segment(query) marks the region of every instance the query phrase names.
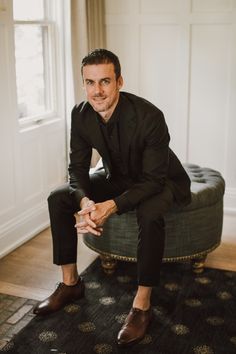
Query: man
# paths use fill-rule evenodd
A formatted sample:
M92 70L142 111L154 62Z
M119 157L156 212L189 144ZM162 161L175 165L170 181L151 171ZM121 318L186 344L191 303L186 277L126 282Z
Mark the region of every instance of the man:
M54 263L62 267L63 281L51 296L35 307L34 313L44 315L57 311L70 302L84 296L84 282L79 276L76 263L77 257L77 233L92 233L96 238L102 234L104 222L114 213L120 214L135 209L139 228L137 256L137 292L130 312L118 335L117 342L121 345L133 344L144 337L152 316L150 301L152 287L158 285L161 264L163 255L165 234L163 216L174 204L185 205L190 202L190 181L184 169L169 146L169 134L162 112L148 101L129 93L120 92L123 82L119 60L115 54L104 49L97 49L83 59L81 69L87 100L72 110L71 140L71 149L69 169L70 183L52 192L48 199L53 242ZM101 154L104 168L89 176L92 147Z

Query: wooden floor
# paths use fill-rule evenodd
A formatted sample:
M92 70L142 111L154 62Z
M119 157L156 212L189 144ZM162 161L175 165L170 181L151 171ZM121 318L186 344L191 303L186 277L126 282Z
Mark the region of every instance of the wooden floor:
M0 293L3 293L37 300L41 300L48 296L55 288L57 282L61 281L61 277L60 268L52 264L52 249L50 229L47 229L0 260ZM78 253L80 256L78 259L78 269L80 273L97 257L96 253L88 249L83 243L81 239L79 239L78 246Z
M0 260L0 293L3 293L37 300L41 300L49 295L55 287L56 283L61 280L60 268L52 264L52 250L50 229L47 229L8 255ZM208 255L206 266L214 268L230 270L236 271L236 242L235 238L230 238L224 237L224 240L220 247ZM80 238L78 246L78 266L80 273L84 269L96 258L97 254L87 248Z

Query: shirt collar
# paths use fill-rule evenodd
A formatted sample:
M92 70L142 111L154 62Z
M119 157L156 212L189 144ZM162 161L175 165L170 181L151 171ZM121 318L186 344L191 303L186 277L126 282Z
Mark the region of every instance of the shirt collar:
M111 117L110 118L107 123L104 122L99 114L97 112L97 116L99 123L103 126L110 127L114 125L118 122L119 118L120 108L121 104L121 100L119 96L119 99L114 111L113 112Z

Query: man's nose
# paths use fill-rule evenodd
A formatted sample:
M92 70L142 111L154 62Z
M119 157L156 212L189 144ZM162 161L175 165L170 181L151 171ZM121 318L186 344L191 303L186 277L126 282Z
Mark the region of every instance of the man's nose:
M102 93L102 85L100 83L96 83L95 86L95 94L98 95Z

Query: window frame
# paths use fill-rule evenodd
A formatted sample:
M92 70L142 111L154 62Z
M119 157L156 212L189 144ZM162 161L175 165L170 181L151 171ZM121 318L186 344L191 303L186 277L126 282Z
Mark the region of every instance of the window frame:
M21 117L17 116L18 123L21 129L24 129L42 125L62 118L62 113L64 109L63 77L64 63L64 58L62 48L59 44L61 40L63 46L63 23L61 14L63 13L63 2L60 0L44 0L45 10L45 18L42 20L15 20L13 17L14 29L15 34L15 25L33 25L40 26L47 29L47 37L46 41L43 40L44 55L43 59L45 76L44 74L45 83L46 107L47 105L47 99L50 103L50 107L42 113L35 115L19 118ZM18 96L17 98L17 112L18 110ZM15 47L15 40L14 45Z

